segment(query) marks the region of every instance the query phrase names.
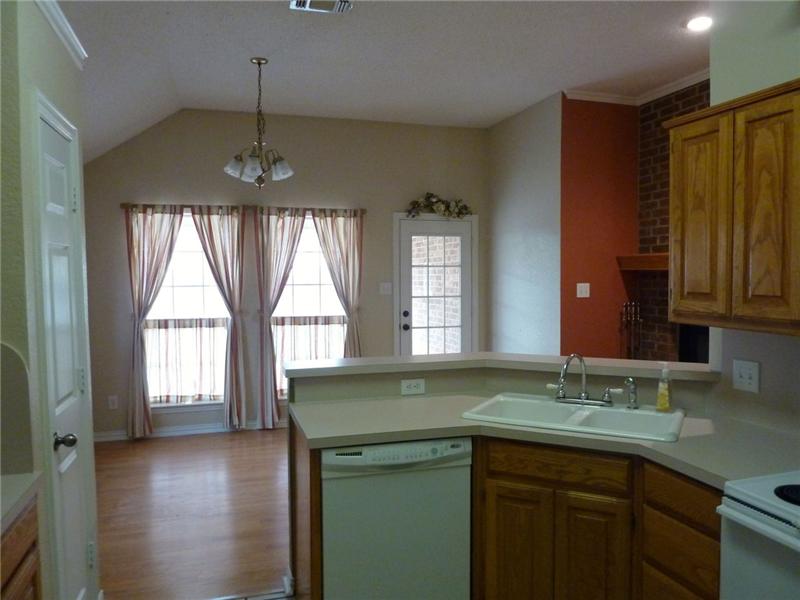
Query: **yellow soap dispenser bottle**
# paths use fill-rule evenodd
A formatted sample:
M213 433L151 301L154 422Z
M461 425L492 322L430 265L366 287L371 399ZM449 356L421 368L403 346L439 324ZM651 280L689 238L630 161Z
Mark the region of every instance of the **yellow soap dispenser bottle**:
M662 362L662 368L659 380L656 403L656 410L662 412L669 412L671 409L670 400L671 402L671 394L668 363Z

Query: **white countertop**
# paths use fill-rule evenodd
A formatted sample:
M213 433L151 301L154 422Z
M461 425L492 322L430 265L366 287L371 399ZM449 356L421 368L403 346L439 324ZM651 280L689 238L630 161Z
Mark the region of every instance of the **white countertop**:
M36 472L28 473L5 475L0 476L0 505L2 509L2 531L5 532L6 528L11 524L25 507L36 492L38 488L40 473Z
M404 372L416 372L486 368L554 372L559 372L564 356L515 354L488 352L473 353L429 356L398 356L296 361L284 363L284 370L288 378ZM648 378L659 378L662 363L651 361L586 357L587 374L632 376ZM671 379L690 381L719 381L719 373L710 369L708 364L668 362Z
M800 469L800 434L792 434L728 418L699 418L687 413L679 441L672 443L658 442L495 424L463 419L461 414L486 399L478 395L442 395L392 398L388 399L292 403L289 411L307 439L310 448L314 449L449 437L478 435L637 455L663 465L721 490L725 482L729 480Z

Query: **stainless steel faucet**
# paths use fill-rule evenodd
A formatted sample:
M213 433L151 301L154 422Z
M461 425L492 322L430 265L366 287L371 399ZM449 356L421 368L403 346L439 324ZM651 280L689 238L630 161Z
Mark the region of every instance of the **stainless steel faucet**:
M628 403L627 408L634 410L639 408L638 401L637 385L633 377L628 377L624 380L624 384L628 391Z
M586 370L585 361L581 354L571 353L562 365L558 383L558 388L556 396L556 400L566 400L566 378L569 366L573 359L578 359L581 369L581 390L579 399L584 401L588 399L588 395L586 387Z

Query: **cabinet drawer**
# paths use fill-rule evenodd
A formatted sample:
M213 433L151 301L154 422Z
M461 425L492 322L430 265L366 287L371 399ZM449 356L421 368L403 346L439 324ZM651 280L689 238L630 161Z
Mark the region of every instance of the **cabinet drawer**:
M654 567L645 562L643 565L642 576L642 598L645 600L702 600L701 597L690 591Z
M631 460L625 458L566 450L548 447L494 440L487 444L487 460L489 473L524 476L571 486L581 486L600 491L622 494L629 492L631 476Z
M651 463L645 463L644 468L645 501L650 505L668 514L672 514L679 520L704 531L716 539L720 537L720 517L715 511L721 500L721 493L714 489L667 470Z
M719 598L719 575L720 547L717 541L677 520L645 505L643 513L643 553L646 560L657 565L662 571L705 598Z
M3 600L39 600L40 596L39 587L39 568L38 551L34 548L25 556L18 568L8 582L2 589L2 594Z
M9 527L3 536L0 545L0 557L2 586L5 586L7 582L36 541L38 533L38 529L35 498L24 511Z

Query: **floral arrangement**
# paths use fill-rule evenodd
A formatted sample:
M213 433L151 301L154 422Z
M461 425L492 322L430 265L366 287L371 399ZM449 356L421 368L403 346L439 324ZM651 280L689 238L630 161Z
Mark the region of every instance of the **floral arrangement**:
M417 216L422 213L434 213L438 215L450 218L462 218L465 216L473 214L471 209L461 199L445 200L433 193L427 192L424 196L411 202L407 211L407 215L412 218Z

